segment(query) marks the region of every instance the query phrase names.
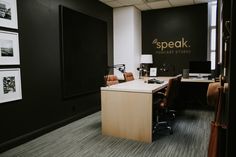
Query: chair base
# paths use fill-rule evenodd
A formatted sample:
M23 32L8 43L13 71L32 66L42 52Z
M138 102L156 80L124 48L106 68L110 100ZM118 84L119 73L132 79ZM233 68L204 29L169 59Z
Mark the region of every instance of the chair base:
M161 121L163 122L158 122L154 125L153 130L153 134L155 134L157 132L164 130L168 130L170 135L173 134L173 129L172 128L167 121Z

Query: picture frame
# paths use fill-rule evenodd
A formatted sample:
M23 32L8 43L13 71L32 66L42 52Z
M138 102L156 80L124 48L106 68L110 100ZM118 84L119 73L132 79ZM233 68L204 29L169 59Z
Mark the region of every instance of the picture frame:
M149 76L152 77L156 77L157 75L157 68L155 67L151 67L150 70Z
M2 31L0 31L0 65L19 65L20 63L19 45L18 33L14 32Z
M17 100L22 99L21 83L21 79L20 68L13 68L11 69L0 69L0 103L4 103L6 102L13 101Z
M17 4L16 0L0 0L0 27L4 27L9 28L18 29L17 11Z

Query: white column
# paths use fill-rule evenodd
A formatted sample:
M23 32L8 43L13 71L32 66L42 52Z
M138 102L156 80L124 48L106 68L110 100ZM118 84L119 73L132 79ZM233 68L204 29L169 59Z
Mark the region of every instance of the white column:
M129 7L114 8L113 11L113 20L114 42L114 64L125 64L126 66L126 71L134 72L133 73L135 78L138 78L138 73L137 68L139 67L141 52L141 11L136 8L132 6L127 6ZM114 74L118 76L119 78L123 78L123 77L122 73L116 70L114 70Z

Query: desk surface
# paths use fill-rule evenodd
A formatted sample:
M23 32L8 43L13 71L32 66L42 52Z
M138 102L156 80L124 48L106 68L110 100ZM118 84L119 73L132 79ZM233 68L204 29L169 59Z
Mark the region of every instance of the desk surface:
M215 80L213 79L203 78L205 77L201 78L195 77L190 77L188 78L183 78L182 77L181 82L199 82L208 83L215 82Z
M131 92L149 93L153 93L164 88L168 85L168 80L173 77L157 77L157 79L162 80L165 82L161 84L152 84L144 83L144 80L142 79L135 80L121 83L114 85L113 85L106 87L101 87L101 91L114 91Z

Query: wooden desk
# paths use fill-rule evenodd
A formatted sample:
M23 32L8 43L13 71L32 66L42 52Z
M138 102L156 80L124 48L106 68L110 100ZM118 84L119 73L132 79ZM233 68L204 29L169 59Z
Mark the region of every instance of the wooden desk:
M165 80L163 84L150 84L144 83L144 80L140 79L122 83L114 85L107 87L101 87L101 93L102 115L102 134L107 135L124 138L140 141L151 143L152 141L152 113L153 93L154 93L166 87L168 83L169 77L160 77L159 80Z
M184 104L186 108L187 107L207 107L207 101L206 96L209 82L210 83L215 82L214 78L209 80L207 77L200 78L196 77L190 77L188 78L182 78L181 81L180 95L181 99L181 104Z
M208 83L215 82L215 80L214 79L202 78L194 77L191 77L187 78L183 78L182 77L181 82L199 82L202 83L200 82L204 83Z

